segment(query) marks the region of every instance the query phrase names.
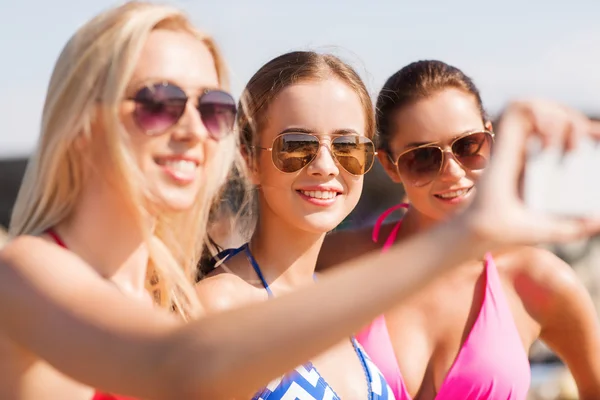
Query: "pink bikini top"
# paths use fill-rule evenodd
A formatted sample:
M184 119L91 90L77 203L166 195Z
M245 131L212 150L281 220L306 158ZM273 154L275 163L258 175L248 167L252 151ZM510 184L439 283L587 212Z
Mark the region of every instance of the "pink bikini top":
M497 269L492 257L489 253L485 255L485 269L486 285L484 298L477 318L467 338L460 349L439 390L435 400L525 400L529 388L531 375L529 362L503 291ZM407 390L394 352L384 316L382 314L360 333L356 337L373 361L377 365L389 384L397 400L412 400ZM373 240L377 242L381 226L390 213L401 208L408 208L408 204L400 204L389 209L382 214L377 221L373 231ZM393 244L401 225L401 220L394 226L381 251L387 251Z
M108 394L100 392L95 392L93 398L90 400L135 400L135 399L127 397ZM54 230L51 229L46 232L56 243L58 245L66 249L67 247L63 240L60 237Z

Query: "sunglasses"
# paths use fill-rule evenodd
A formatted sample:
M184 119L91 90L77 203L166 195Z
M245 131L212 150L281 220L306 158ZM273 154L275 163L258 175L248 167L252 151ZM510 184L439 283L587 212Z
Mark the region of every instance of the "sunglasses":
M321 139L314 135L306 133L284 133L275 138L271 148L252 146L254 148L271 151L273 164L280 171L286 173L294 173L309 165L316 157L322 144ZM367 137L356 135L335 136L330 143L329 149L335 160L349 173L356 176L363 175L369 171L373 165L376 153L373 142Z
M174 84L166 82L162 82L146 86L140 89L130 100L135 103L134 118L139 127L149 135L159 135L166 132L177 124L185 112L186 106L190 99L182 88ZM220 140L232 132L236 113L236 104L234 99L229 93L219 90L205 90L197 99L195 106L211 138L215 140Z
M388 154L389 159L396 167L399 174L405 179L415 186L424 186L433 181L439 174L444 164L445 150L437 144L425 144L406 150L398 155L395 160ZM451 153L456 161L465 168L471 170L479 170L483 169L488 165L494 140L494 133L487 131L476 131L462 136L455 139L449 145Z

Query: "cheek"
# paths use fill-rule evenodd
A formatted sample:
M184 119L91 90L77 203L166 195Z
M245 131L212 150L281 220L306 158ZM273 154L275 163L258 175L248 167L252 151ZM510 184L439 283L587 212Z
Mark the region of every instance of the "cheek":
M120 112L120 118L124 135L126 135L125 140L130 147L133 157L138 161L138 165L143 169L147 168L148 163L152 161L150 157L152 148L156 147L162 138L158 136L153 137L145 134L137 125L134 120L133 111L130 107L121 107Z
M157 142L161 139L139 135L131 136L130 145L131 151L134 158L137 162L138 166L143 170L151 168L154 163L153 158L153 149L160 145Z
M426 199L429 195L429 191L430 185L422 186L424 187L419 187L412 185L404 185L405 191L409 201L414 204L418 204Z
M345 180L346 182L347 198L351 207L354 208L358 203L362 194L362 192L364 181L364 177L352 177Z
M272 161L270 152L264 151L260 155L256 160L257 162L253 169L256 179L256 183L260 186L274 188L284 188L291 189L294 179L298 176L299 172L287 174L280 171L275 167Z
M473 181L473 182L477 182L480 179L484 172L484 170L480 170L476 171L471 171L467 172L467 177Z
M126 132L134 137L140 135L144 134L140 129L135 120L135 107L131 106L122 105L119 109L119 117L122 125Z
M223 152L226 150L215 141L210 139L206 139L203 145L204 149L203 154L204 152L205 166L212 162L219 159L219 153Z

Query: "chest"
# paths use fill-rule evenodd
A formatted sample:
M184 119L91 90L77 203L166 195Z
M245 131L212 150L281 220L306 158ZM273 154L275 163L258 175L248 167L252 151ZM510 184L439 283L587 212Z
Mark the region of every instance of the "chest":
M369 387L367 381L369 374L366 369L365 361L357 352L351 341L352 340L346 339L311 360L312 363L324 379L341 399L364 400L369 400Z
M399 365L405 387L412 397L418 399L433 399L445 385L447 380L453 380L470 374L469 379L474 380L473 374L497 375L508 371L507 380L512 380L514 371L497 367L505 361L517 366L519 374L528 368L526 350L532 343L530 326L524 309L509 282L503 282L497 275L495 282L489 282L485 270L480 273L453 277L449 277L444 281L434 283L400 306L392 310L385 315L388 330L396 358Z

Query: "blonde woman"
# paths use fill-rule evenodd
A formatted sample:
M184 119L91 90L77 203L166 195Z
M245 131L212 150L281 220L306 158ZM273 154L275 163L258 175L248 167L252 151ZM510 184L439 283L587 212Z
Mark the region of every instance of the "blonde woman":
M169 7L136 2L106 11L80 28L60 54L47 92L40 143L28 167L12 219L11 241L0 254L0 398L91 400L98 390L149 399L225 399L248 396L266 382L331 347L446 269L497 246L525 242L564 240L589 234L596 228L589 223L556 220L528 214L517 196L520 154L526 137L535 132L557 142L599 129L577 113L547 103L516 103L508 107L499 134L496 159L481 182L478 196L469 210L435 230L411 238L382 255L374 254L355 260L310 287L271 301L185 323L203 314L194 293L192 276L204 237L209 206L235 157L235 135L230 135L233 107L219 55L212 40L192 27L185 15ZM404 258L415 266L409 274L399 274L395 264ZM374 264L380 273L372 274Z

